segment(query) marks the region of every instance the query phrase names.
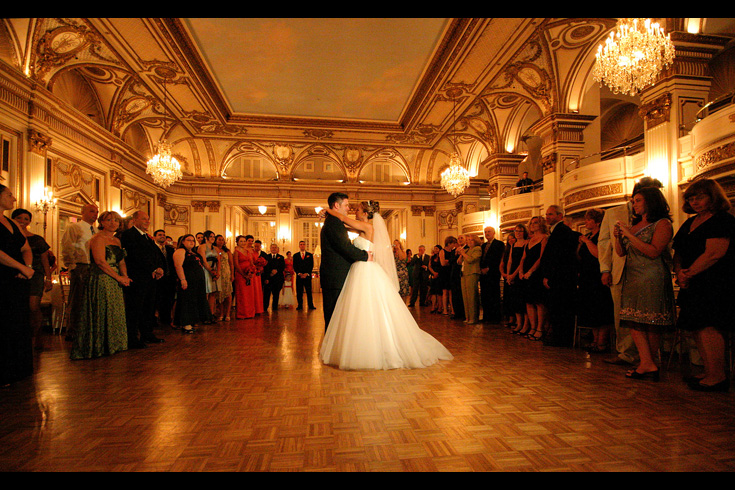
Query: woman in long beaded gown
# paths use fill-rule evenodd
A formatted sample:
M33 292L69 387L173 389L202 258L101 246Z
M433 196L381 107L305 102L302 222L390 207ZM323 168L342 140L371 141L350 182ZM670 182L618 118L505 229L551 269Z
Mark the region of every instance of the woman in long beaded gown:
M174 314L174 325L181 327L183 333L194 333L194 327L201 323L210 323L212 316L207 297L205 281L205 273L201 256L195 250L196 240L193 235L187 234L181 238L178 249L174 253L173 259L177 277L177 296Z
M239 236L235 239L237 245L233 254L233 262L235 273L236 315L236 319L242 319L253 318L256 313L254 284L255 280L261 280L255 274L253 242L255 238L251 235Z
M204 243L198 246L197 250L203 260L202 262L204 270L205 280L205 287L210 309L214 318L214 314L216 311L216 307L218 296L218 287L217 280L219 276L219 255L214 245L216 238L215 232L208 230L203 233Z
M119 239L114 236L122 219L115 211L105 211L98 216L99 231L89 241L90 256L89 281L84 293L76 334L70 355L71 359L90 359L104 356L127 350L128 342L124 299L122 288L130 285L131 280L127 275L125 260L125 251L122 247Z
M626 256L621 297L620 320L622 324L629 327L640 358L640 365L626 373L627 378L638 379L650 378L656 382L659 378L659 370L655 357L659 350L662 334L674 325L674 298L671 272L672 264L671 244L673 233L668 204L660 190L656 188L643 188L631 197L634 215L631 228L618 222L613 233L615 237L615 251L620 256Z
M374 260L354 262L350 268L320 348L319 358L326 364L336 366L344 370L372 370L404 368L425 368L441 360L452 360L452 354L432 336L419 328L410 311L398 293L399 284L391 249L391 244L385 224L377 209L376 203L361 203L356 212L357 221L341 214L337 217L361 234L352 241L356 247L374 252ZM367 222L368 218L373 218L372 224ZM327 211L336 216L335 212L331 209Z
M397 273L398 275L400 289L399 290L399 295L404 298L410 295L409 273L407 265L407 255L402 246L401 242L398 240L394 240L393 245L393 249Z
M218 279L218 302L220 305L220 314L218 320L230 321L230 314L231 314L234 272L232 253L226 245L224 236L218 234L215 240L216 249L219 251L220 262L219 271L220 275Z

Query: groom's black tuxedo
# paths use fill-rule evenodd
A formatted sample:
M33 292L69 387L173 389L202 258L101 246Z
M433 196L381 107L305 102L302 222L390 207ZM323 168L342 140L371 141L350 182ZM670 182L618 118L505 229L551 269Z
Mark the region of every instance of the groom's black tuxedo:
M355 247L350 240L344 223L336 217L327 213L321 232L322 259L320 266L320 281L323 297L323 304L325 323L325 331L328 326L338 298L352 263L358 261L368 261L368 252Z

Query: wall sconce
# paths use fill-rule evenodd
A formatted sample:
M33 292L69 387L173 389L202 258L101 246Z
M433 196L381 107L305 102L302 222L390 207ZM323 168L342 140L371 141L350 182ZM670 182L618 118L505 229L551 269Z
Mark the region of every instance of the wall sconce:
M279 231L278 235L278 239L283 243L281 244L285 245L285 242L290 240L290 233L288 229L289 228L283 228Z
M47 226L47 213L56 207L56 205L58 198L54 198L52 189L49 187L45 187L44 190L43 196L36 201L35 206L35 211L43 213L43 234L45 239L45 235Z
M260 205L262 206L258 206L258 209L261 215L264 215L266 212L268 207Z

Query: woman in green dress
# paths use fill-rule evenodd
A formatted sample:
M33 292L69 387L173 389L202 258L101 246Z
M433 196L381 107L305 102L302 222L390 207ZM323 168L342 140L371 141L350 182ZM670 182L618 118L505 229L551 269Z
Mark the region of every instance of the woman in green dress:
M125 251L121 246L119 239L114 236L122 220L116 212L106 211L98 217L99 231L89 240L90 256L90 275L88 287L85 291L78 329L71 352L71 359L90 359L126 350L128 343L125 310L122 287L130 285L131 280L127 275L125 260Z
M616 254L626 257L621 297L620 318L621 324L629 328L640 357L640 365L626 373L627 378L659 380L659 370L656 359L664 332L674 327L674 298L671 271L672 264L671 243L673 232L668 204L658 188L644 188L637 191L632 197L633 219L630 228L617 221L614 233Z

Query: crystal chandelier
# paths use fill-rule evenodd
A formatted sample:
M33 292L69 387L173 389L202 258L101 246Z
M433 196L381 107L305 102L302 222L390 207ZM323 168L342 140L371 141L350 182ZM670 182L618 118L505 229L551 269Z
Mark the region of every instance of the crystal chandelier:
M449 165L441 174L441 178L440 183L443 188L455 198L462 193L470 184L469 172L463 166L459 153L455 150L450 156ZM456 98L453 110L454 125L456 125ZM456 150L456 135L453 143Z
M470 184L469 172L463 167L460 157L458 153L454 152L450 158L449 167L442 172L441 177L441 186L454 197L456 197L464 192L464 191Z
M154 182L164 188L168 187L178 180L182 178L181 165L172 154L172 147L163 137L158 143L156 149L156 153L147 163L146 173L152 176ZM164 120L163 135L166 135L166 106L167 94L165 84L166 79L164 75L163 81L164 97L164 102L163 106L164 112Z
M155 183L165 188L171 185L183 176L180 164L172 154L172 147L165 139L161 139L158 144L156 153L147 163L147 168L146 172L151 175Z
M614 93L628 94L633 96L655 82L656 78L661 71L673 63L674 53L674 47L669 35L665 34L663 28L657 23L652 23L650 19L629 19L619 19L615 30L611 32L604 45L599 45L593 76L595 81L607 84Z

